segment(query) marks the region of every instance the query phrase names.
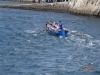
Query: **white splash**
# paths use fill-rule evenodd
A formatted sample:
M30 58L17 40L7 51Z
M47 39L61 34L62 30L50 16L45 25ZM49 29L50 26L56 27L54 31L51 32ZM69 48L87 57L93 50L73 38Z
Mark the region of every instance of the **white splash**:
M58 36L61 38L63 38L63 36Z
M93 38L93 37L87 34L84 34L85 36L89 38Z
M33 34L31 33L35 33L35 31L33 30L26 30L25 32Z

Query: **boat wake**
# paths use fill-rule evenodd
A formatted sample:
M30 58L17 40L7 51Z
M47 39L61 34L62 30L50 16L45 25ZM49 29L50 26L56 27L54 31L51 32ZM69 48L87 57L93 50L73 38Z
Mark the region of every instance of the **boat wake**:
M98 62L100 55L100 40L96 39L92 36L87 34L81 33L77 31L72 31L70 30L68 34L68 37L66 37L60 40L64 43L62 43L64 46L67 52L68 54L69 52L68 57L66 61L67 63L71 61L75 61L76 61L77 65L76 67L75 63L76 62L73 62L72 66L68 66L71 67L71 68L72 69L67 68L69 69L66 69L66 67L63 68L67 70L68 71L72 70L70 71L73 71L71 72L79 70L84 70L84 66L91 67L92 65L92 69L95 69L91 71L94 71L92 72L98 71L99 67L100 69L100 64ZM82 68L80 69L81 65L83 67L83 68ZM75 67L76 68L72 68L74 65ZM67 65L62 64L65 66L66 66ZM77 67L78 65L79 67L78 69ZM87 69L88 71L91 69Z
M99 47L100 45L100 40L95 39L90 35L78 32L79 31L75 31L67 30L69 31L68 35L69 36L64 38L68 41L66 42L74 43L80 46L81 44L81 48L83 45L83 47L87 47L91 48L89 47L93 48L98 46ZM99 49L100 49L100 48L99 48Z
M43 29L33 30L26 30L25 32L29 34L33 34L35 36L40 36L46 34L46 31L44 29L43 27Z
M79 31L72 31L70 30L67 37L61 37L59 38L55 36L48 36L49 35L44 29L40 29L36 30L26 30L25 32L29 34L28 38L31 34L32 35L32 39L29 38L28 41L29 44L31 42L32 43L36 42L34 43L39 42L39 43L41 42L45 44L45 40L46 42L46 46L44 47L50 47L55 46L51 49L53 49L57 50L58 54L60 50L61 53L60 54L64 55L64 51L65 53L65 54L67 57L64 62L66 63L66 64L58 65L58 67L62 70L60 71L76 72L76 71L81 69L80 68L82 65L83 67L86 66L96 66L94 65L99 63L98 62L97 58L98 59L100 58L96 56L100 56L100 40L95 39L95 38L90 35L78 32ZM95 72L97 67L98 69L100 66L98 65L95 67ZM66 65L69 64L71 61L72 62L71 66L70 66ZM32 41L34 36L37 38L33 40L35 41L34 42ZM48 37L45 38L44 34L45 35ZM76 64L73 62L76 61ZM39 37L43 36L42 37L42 38ZM47 43L48 41L48 45ZM57 45L57 49L56 47ZM65 67L67 66L67 68ZM74 65L74 69L73 67Z
M73 44L78 45L82 47L91 47L91 48L95 47L100 46L100 40L96 40L91 36L90 35L78 32L79 31L68 30L68 36L67 37L63 37L59 36L59 38L66 39L66 41L70 43L75 43ZM31 34L38 37L46 35L49 35L44 28L43 29L33 30L26 30L25 32L29 34ZM56 36L55 38L57 38Z

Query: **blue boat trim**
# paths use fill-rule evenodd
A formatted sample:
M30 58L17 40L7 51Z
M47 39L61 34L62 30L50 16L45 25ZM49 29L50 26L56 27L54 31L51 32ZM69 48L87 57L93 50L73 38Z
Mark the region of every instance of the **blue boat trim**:
M68 33L68 30L64 30L64 29L60 31L56 32L54 31L50 31L50 30L46 28L47 33L54 36L58 36L59 38L59 36L66 37Z

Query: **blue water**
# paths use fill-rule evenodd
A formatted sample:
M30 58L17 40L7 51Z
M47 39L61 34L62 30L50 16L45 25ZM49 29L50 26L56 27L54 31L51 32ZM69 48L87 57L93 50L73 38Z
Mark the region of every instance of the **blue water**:
M100 19L96 17L91 17L81 16L64 13L51 12L27 10L14 9L4 8L0 8L0 75L100 75ZM63 26L69 29L68 37L63 38L49 35L43 28L44 27L46 22L51 20L52 21L58 22L60 19L62 22ZM88 68L91 67L90 69Z

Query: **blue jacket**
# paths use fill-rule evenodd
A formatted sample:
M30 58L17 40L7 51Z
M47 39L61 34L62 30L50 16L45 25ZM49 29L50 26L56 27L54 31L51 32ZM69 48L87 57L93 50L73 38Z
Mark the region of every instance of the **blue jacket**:
M61 22L59 25L60 29L63 29L62 24Z

